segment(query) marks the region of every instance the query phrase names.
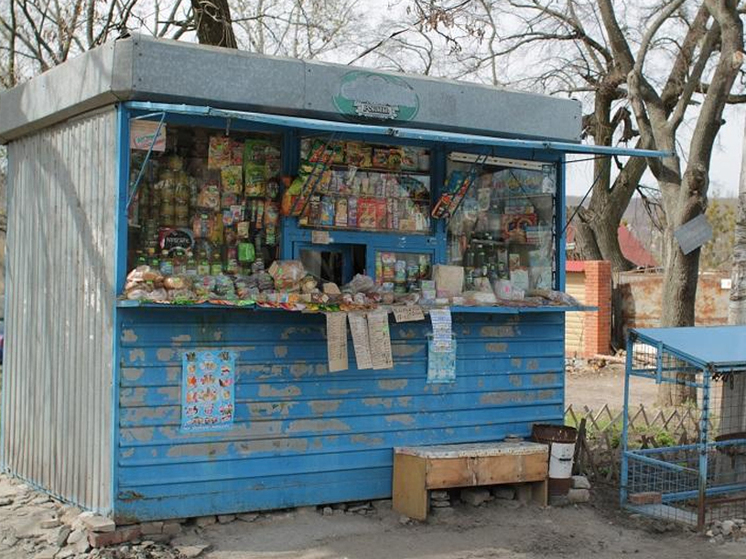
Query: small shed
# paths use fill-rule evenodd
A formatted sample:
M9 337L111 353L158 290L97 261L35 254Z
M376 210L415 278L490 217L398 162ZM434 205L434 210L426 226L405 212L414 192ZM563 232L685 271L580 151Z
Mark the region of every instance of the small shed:
M531 290L554 296L564 290L565 154L574 152L650 156L658 153L580 145L581 110L579 102L471 84L370 71L133 36L106 44L0 95L0 141L8 145L9 169L6 305L6 359L3 372L1 467L59 498L127 522L390 497L393 447L501 440L508 435L529 436L533 422L563 422L564 395L564 315L571 305L524 293ZM344 294L279 288L298 261L314 282L354 285ZM470 288L451 295L435 283L436 267L446 266ZM410 321L390 321L387 302L410 302ZM348 363L347 341L355 348L355 365ZM506 297L494 299L493 285Z
M624 408L621 501L626 508L654 517L690 525L702 529L711 522L743 518L746 513L746 326L631 329L628 341ZM631 377L638 377L668 388L674 393L673 404L666 409L668 420L661 425L654 420L647 430L630 428L630 417L635 414L628 401Z

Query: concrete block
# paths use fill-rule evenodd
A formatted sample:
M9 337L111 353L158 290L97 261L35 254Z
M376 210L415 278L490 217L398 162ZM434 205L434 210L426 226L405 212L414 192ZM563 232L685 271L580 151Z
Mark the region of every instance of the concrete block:
M96 533L94 532L89 534L88 540L91 546L97 548L120 544L126 542L133 541L139 539L141 535L141 530L139 525L135 525L117 529L112 532Z
M85 516L81 514L79 517L84 527L91 532L101 533L112 532L115 530L116 526L113 520L99 515Z
M570 489L567 495L569 503L575 504L586 503L590 501L590 491L587 489Z
M164 524L163 522L156 521L152 522L142 523L140 526L142 535L160 534L163 532Z
M485 488L468 488L466 489L462 489L460 493L460 499L464 502L473 506L478 506L491 499L490 491Z
M571 487L574 489L590 489L591 485L586 476L572 476L571 481Z

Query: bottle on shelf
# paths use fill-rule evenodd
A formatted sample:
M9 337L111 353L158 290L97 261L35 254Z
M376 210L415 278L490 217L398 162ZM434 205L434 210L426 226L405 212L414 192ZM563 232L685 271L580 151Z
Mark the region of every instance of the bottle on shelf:
M173 261L169 254L167 250L163 250L161 254L160 263L160 271L162 275L166 276L170 276L174 274L174 268Z

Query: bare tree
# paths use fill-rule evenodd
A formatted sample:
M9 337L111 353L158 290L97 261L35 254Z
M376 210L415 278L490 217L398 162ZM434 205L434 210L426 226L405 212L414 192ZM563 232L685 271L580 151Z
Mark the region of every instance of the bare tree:
M194 21L198 39L201 44L205 44L230 48L238 48L234 32L228 0L191 0Z
M673 154L662 159L649 159L648 164L660 187L666 216L664 279L661 324L665 326L693 325L700 249L684 254L675 240L674 231L706 210L710 160L715 139L722 124L723 109L729 98L743 59L743 31L736 0L706 0L699 4L689 29L674 60L668 79L660 88L646 74L645 68L650 50L660 30L684 9L685 0L666 1L652 15L634 55L625 30L619 24L614 4L609 0L599 0L599 11L620 71L627 75L628 94L642 138L648 145ZM685 162L677 154L677 134L696 93L703 95ZM669 385L658 394L662 404L674 404L691 397L691 391L682 386Z
M241 49L257 53L308 59L342 57L366 34L358 0L257 0L251 3L233 0L231 5L238 44Z

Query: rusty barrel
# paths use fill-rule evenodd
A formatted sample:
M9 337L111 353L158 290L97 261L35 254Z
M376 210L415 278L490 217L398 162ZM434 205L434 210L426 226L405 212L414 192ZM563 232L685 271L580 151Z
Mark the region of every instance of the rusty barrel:
M532 430L532 437L534 441L549 445L549 494L554 496L567 494L570 488L574 453L577 436L577 429L568 426L545 424L534 424Z

